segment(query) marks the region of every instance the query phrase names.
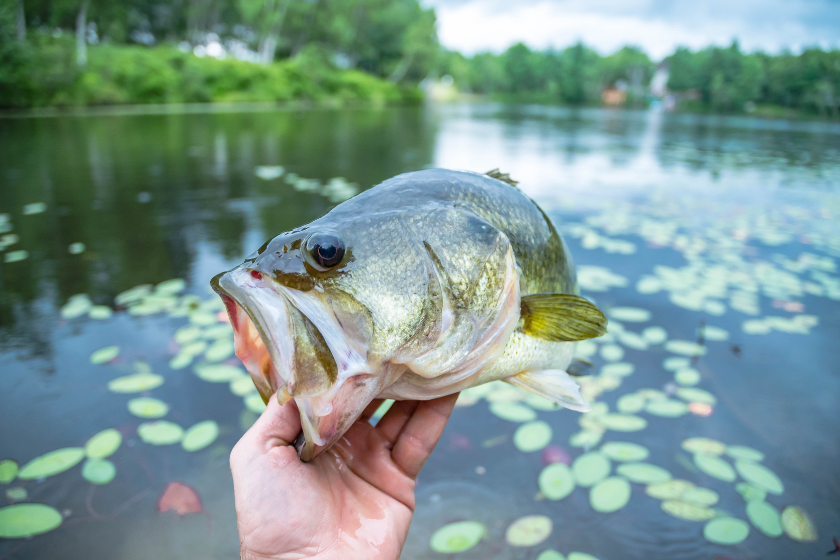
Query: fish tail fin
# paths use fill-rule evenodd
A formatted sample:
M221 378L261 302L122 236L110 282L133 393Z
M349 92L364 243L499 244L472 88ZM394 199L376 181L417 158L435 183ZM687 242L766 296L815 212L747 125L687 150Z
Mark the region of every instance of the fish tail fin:
M580 388L567 372L557 369L525 372L506 378L506 382L523 388L564 407L581 412L588 412L592 408L583 398L580 393Z

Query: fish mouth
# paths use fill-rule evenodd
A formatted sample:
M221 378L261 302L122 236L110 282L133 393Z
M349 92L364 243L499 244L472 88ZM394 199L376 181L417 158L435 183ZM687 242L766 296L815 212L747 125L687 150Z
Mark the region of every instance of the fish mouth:
M235 352L246 368L264 402L276 393L280 405L294 397L300 413L302 430L295 442L300 459L308 462L338 440L381 389L379 376L372 376L366 360L366 347L348 339L336 318L325 303L316 295L285 287L247 264L216 276L210 284L224 301L234 332Z

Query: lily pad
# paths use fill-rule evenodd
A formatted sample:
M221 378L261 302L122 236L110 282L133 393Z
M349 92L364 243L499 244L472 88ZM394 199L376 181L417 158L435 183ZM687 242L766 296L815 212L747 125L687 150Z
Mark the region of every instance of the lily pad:
M663 362L663 368L670 371L676 371L680 369L690 367L691 362L689 358L675 357L668 357Z
M90 357L90 362L93 364L102 364L110 361L114 359L119 355L120 351L118 346L109 346L100 349L92 353Z
M665 349L670 352L687 356L697 356L706 354L706 348L703 346L695 342L683 340L670 340L665 343Z
M88 313L89 317L96 320L107 320L113 316L113 311L110 307L102 305L96 305L91 307L90 311Z
M82 471L82 476L91 483L99 485L103 485L112 481L116 474L116 469L113 463L106 459L89 459L83 464Z
M572 552L567 556L567 560L599 560L599 559L589 554L580 552Z
M183 352L179 352L170 360L168 364L170 369L177 370L182 369L190 365L194 358L193 354Z
M513 402L507 402L503 401L490 403L490 411L495 415L503 419L514 422L526 422L535 420L537 416L536 412L527 406Z
M159 399L142 397L129 400L127 404L129 412L135 416L142 418L160 418L166 415L169 410L169 405Z
M534 421L521 425L514 434L513 441L518 450L525 452L530 452L539 450L545 447L551 440L553 434L550 425L543 421Z
M506 542L512 546L521 547L527 547L534 546L544 541L551 534L553 527L553 523L549 517L542 515L530 515L521 518L513 522L508 528L506 532Z
M712 439L700 437L685 439L682 444L682 448L687 451L693 453L701 453L711 455L722 455L726 450L727 446L721 442Z
M803 509L797 506L788 506L783 511L781 515L781 521L784 531L791 539L799 541L808 542L816 541L818 537L816 528L809 516Z
M766 491L750 484L741 482L735 485L736 491L741 494L745 501L760 500L764 500L766 497Z
M649 456L649 452L647 448L638 444L626 442L608 442L601 446L600 452L609 458L616 461L642 461Z
M678 397L690 402L698 402L712 405L716 404L716 397L707 391L692 387L682 387L675 390Z
M568 466L562 463L553 463L544 468L541 472L538 479L538 484L540 489L547 499L552 500L559 500L564 498L570 494L574 489L575 485L575 479L571 470Z
M89 312L92 308L92 304L87 294L77 294L70 297L65 305L61 309L60 313L61 317L68 320L77 318Z
M728 340L729 336L729 332L724 329L710 325L705 325L703 328L703 335L706 340L713 341L723 341Z
M187 430L181 442L182 447L187 451L191 452L200 450L208 446L215 441L219 433L219 428L217 423L211 420L207 420L194 425Z
M230 340L218 340L209 347L205 353L205 359L210 362L219 362L233 355L234 351L234 343Z
M599 419L600 423L606 428L610 430L627 432L634 431L638 431L644 429L647 425L647 421L643 418L635 415L619 414L608 414Z
M524 402L533 408L538 409L536 410L551 411L562 410L562 407L552 402L545 398L538 395L533 394L525 397Z
M108 389L116 393L137 393L147 391L158 387L164 383L164 378L159 375L151 373L139 373L117 378L108 383Z
M676 382L682 385L695 385L700 382L701 377L700 373L695 369L690 367L678 369L674 374L674 378Z
M664 328L657 326L652 326L644 329L641 334L644 339L650 344L661 344L667 340L667 332Z
M81 461L85 455L84 449L77 447L69 447L60 449L47 453L28 462L21 468L18 474L19 479L28 480L43 478L55 475L65 471L73 467Z
M54 529L61 525L63 519L61 513L55 509L45 504L28 504L17 504L0 508L0 538L23 538L45 533Z
M142 441L154 445L168 445L176 443L182 439L184 432L180 426L171 422L160 420L159 421L142 423L138 426L137 432Z
M12 502L20 502L25 501L28 497L28 493L26 489L22 487L14 487L6 490L6 497Z
M735 467L742 478L748 482L770 493L778 495L782 494L784 490L784 485L777 475L763 465L749 461L739 460L735 463Z
M694 464L702 471L711 476L727 482L732 482L736 479L736 475L735 471L730 464L723 459L716 455L709 455L697 452L694 456Z
M618 410L623 413L630 414L641 411L645 407L646 401L644 397L638 394L630 393L619 398L616 404Z
M164 281L156 285L155 290L156 293L161 294L171 295L179 293L185 289L186 283L183 279L177 278Z
M89 439L85 445L85 454L88 458L95 459L103 459L113 454L121 445L122 439L120 432L113 428L109 428L97 433Z
M600 348L600 355L604 360L612 362L616 362L622 359L624 355L624 350L620 346L613 344L606 344Z
M193 325L188 325L178 329L175 333L174 338L175 342L180 345L184 345L197 340L202 337L203 333L202 329Z
M651 414L664 417L676 417L684 415L688 412L688 407L684 402L670 399L669 400L653 401L647 403L645 410Z
M710 521L705 525L703 533L705 538L710 542L723 545L730 545L739 543L746 539L749 533L749 525L742 520L730 517L718 517Z
M635 367L632 363L624 362L615 362L613 363L609 363L603 366L600 371L600 375L605 375L623 377L630 375L634 372Z
M694 484L688 481L679 479L674 479L663 482L649 484L646 488L646 493L650 496L662 500L675 500L682 497L683 494L695 487Z
M662 510L672 516L682 519L692 521L703 521L713 518L715 514L714 510L704 506L680 500L664 500L661 505Z
M729 445L726 450L726 454L737 460L744 460L748 461L759 462L764 459L764 453L749 447L736 445Z
M232 393L238 396L245 396L257 390L253 382L249 376L242 376L235 379L230 382L230 389ZM461 395L463 395L462 391Z
M717 493L710 489L700 487L696 487L687 490L681 495L681 500L692 503L704 506L714 506L719 500L719 496Z
M627 463L617 466L617 472L628 479L632 482L648 484L667 481L672 478L671 473L660 467L646 463Z
M243 370L236 366L225 364L200 364L194 368L194 371L199 378L205 381L212 382L229 382L244 375Z
M435 531L430 540L430 547L436 552L443 554L453 554L466 551L476 546L486 534L486 529L484 525L475 521L461 521L448 524Z
M553 549L549 549L542 552L538 555L536 560L566 560L566 558L560 553Z
M19 469L18 464L14 461L9 459L0 461L0 484L8 484L17 477Z
M645 309L630 307L612 307L607 313L608 317L619 321L632 322L645 322L651 319L651 312Z
M598 444L603 436L603 431L583 430L572 435L569 440L570 446L577 447L590 448Z
M598 512L607 513L616 511L622 508L628 503L631 493L631 487L625 478L613 476L600 482L593 487L590 492L590 503L593 509Z
M600 452L589 452L580 456L573 462L572 471L577 484L584 487L592 486L605 479L609 476L611 468L610 460Z
M753 525L763 533L770 537L779 537L783 532L780 515L777 509L763 500L754 500L747 502L746 511L748 518Z
M261 396L257 393L246 396L243 400L247 409L257 414L261 414L266 408L266 405L263 401Z
M27 259L29 255L28 250L17 250L8 252L4 256L4 263L10 263L22 261Z

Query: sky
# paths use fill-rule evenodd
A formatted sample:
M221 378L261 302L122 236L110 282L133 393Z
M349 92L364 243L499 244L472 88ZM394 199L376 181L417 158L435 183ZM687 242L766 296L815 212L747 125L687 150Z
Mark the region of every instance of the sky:
M606 55L625 45L641 46L655 61L669 55L680 45L694 49L712 45L728 46L736 38L744 51L762 50L773 54L787 48L796 53L805 47L840 48L840 0L423 0L424 5L434 7L437 13L439 38L444 46L468 55L483 51L499 52L520 41L535 49L561 48L580 41Z

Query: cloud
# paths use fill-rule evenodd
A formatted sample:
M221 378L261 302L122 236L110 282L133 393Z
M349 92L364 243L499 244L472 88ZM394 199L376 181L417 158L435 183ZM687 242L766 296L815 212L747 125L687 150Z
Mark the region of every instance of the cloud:
M702 2L679 0L528 0L517 2L498 0L426 0L436 8L439 24L439 35L444 46L468 54L486 50L499 52L520 41L536 49L561 48L580 41L605 54L627 45L639 46L656 60L668 55L678 46L700 48L712 44L724 46L737 39L745 50L762 50L773 53L788 47L795 51L814 45L830 48L840 48L840 12L831 0L709 0Z

